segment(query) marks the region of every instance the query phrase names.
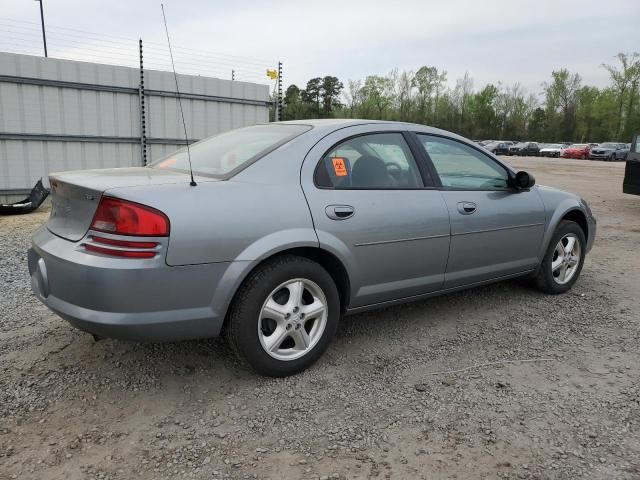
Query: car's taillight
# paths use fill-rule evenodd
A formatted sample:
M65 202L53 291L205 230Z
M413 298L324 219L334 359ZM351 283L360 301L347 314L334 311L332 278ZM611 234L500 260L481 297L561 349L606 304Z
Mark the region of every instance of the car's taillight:
M156 256L159 252L160 243L144 239L138 240L133 238L117 239L100 235L96 232L103 232L115 235L121 235L131 237L164 237L169 235L170 227L169 220L165 214L151 207L128 201L111 197L102 197L91 224L90 229L96 233L91 234L82 245L86 251L113 257L148 259Z
M165 214L153 208L133 202L111 197L102 197L91 224L90 229L119 235L160 237L169 235L170 225L169 220Z

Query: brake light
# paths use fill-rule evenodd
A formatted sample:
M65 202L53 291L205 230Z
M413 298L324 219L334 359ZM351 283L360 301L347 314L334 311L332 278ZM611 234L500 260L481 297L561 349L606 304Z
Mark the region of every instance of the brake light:
M137 236L153 236L157 237L169 235L170 225L168 217L163 213L153 208L133 202L111 197L102 197L91 224L90 229L115 234Z

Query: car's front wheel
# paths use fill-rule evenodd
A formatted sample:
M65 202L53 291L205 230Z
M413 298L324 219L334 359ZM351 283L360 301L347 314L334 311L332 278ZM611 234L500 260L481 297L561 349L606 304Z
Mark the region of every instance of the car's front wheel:
M570 290L579 277L583 264L586 251L586 240L583 230L577 223L570 221L562 221L553 236L535 279L537 287L545 293L554 294L564 293Z
M324 353L335 333L340 315L340 304L338 291L332 278L324 268L317 263L302 257L286 255L271 260L257 267L242 284L230 309L225 327L227 340L238 357L260 374L277 377L288 376L302 371L310 366Z

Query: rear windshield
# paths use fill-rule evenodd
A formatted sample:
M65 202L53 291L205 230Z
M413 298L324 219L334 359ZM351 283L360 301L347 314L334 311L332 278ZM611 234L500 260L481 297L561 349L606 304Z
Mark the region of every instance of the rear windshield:
M210 137L189 146L192 166L194 173L219 178L228 178L262 156L310 129L310 126L304 125L272 124L268 125L257 125L233 130ZM151 167L189 172L189 162L186 146L176 152L152 163Z

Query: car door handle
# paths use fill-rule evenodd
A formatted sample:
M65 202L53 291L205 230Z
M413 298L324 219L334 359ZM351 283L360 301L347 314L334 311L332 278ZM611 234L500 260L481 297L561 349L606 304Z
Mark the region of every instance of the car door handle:
M457 204L457 208L460 214L467 215L472 214L477 210L477 206L475 203L471 202L460 202Z
M355 212L354 206L344 205L328 205L325 210L328 217L334 220L344 220L349 218L353 216Z

